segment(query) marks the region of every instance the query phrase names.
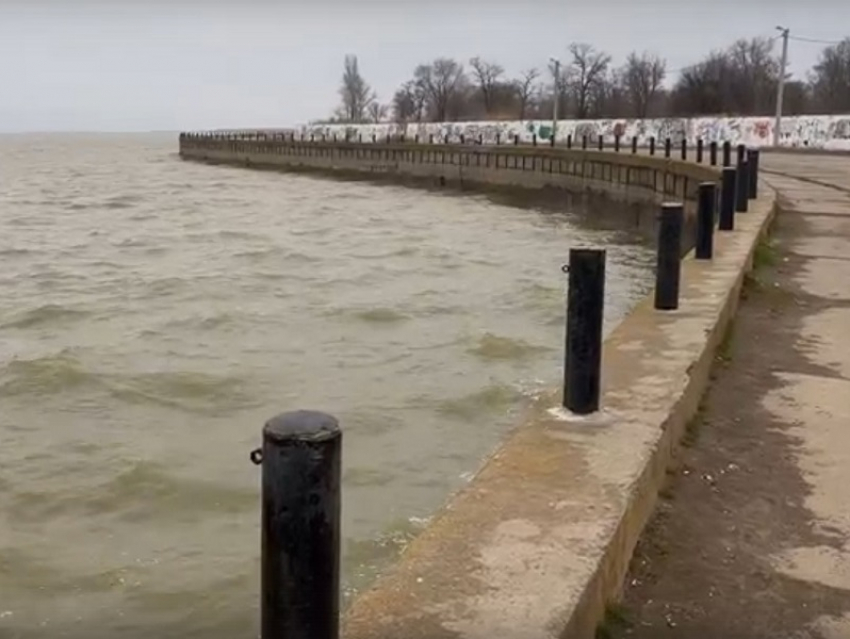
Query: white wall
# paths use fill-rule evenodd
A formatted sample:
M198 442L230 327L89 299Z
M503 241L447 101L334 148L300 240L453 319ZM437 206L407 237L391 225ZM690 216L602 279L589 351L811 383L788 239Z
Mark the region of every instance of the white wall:
M701 118L667 118L643 120L614 119L604 120L560 120L557 129L557 142L565 142L568 135L573 135L574 145L584 135L589 135L589 146L593 148L600 133L609 145L617 134L621 134L623 146L628 146L632 136L638 136L640 145L646 145L650 137L655 137L660 146L665 138L670 137L675 145L685 138L693 145L699 137L706 142L728 140L734 144L743 143L753 147L770 146L773 142L774 119L763 117L705 117ZM529 142L535 133L540 140L548 140L551 134L551 121L493 121L487 122L357 125L308 125L299 129L306 134L323 134L344 137L347 130L354 139L362 133L364 141L371 140L373 134L383 137L404 134L411 139L418 133L422 141L427 141L431 134L441 141L447 134L454 143L463 135L469 140L483 136L484 143L494 143L498 132L503 143L508 143L518 134L523 142ZM850 115L829 116L798 116L782 118L781 142L783 146L820 148L834 150L850 150Z

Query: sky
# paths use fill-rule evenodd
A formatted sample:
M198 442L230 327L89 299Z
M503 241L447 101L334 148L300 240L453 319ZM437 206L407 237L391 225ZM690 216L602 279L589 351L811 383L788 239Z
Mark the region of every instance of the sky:
M739 38L776 35L777 24L790 28L792 36L830 41L850 35L850 0L381 0L0 0L0 131L166 131L252 127L286 127L329 116L338 103L338 88L345 54L358 55L361 72L385 103L418 64L444 55L464 61L475 55L500 62L511 75L533 66L545 69L550 57L568 60L567 46L573 42L587 42L610 53L618 65L631 50L655 52L665 58L671 71L693 63L713 48L724 47ZM802 78L824 45L792 39L789 50L790 72Z

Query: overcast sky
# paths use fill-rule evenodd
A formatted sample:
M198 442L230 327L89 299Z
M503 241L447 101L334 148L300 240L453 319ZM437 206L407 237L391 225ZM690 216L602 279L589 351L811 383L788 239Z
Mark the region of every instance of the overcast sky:
M344 54L358 54L362 73L386 102L396 87L411 75L414 65L443 55L466 61L475 54L501 62L511 74L533 65L543 68L551 55L567 60L569 42L588 42L611 53L619 64L631 49L654 51L666 58L671 70L693 63L710 49L725 46L737 38L776 34L775 25L789 26L795 36L834 41L850 34L850 0L417 0L110 0L0 0L0 131L131 131L196 129L218 127L285 126L329 115L338 101L337 92ZM792 40L790 50L790 70L800 77L815 62L822 45Z

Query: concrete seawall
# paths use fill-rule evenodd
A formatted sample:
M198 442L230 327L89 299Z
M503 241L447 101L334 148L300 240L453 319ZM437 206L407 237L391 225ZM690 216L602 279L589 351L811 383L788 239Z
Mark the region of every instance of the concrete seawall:
M549 187L580 191L600 192L620 199L656 202L671 198L693 203L699 182L718 180L717 170L711 167L655 156L587 150L525 146L491 146L397 143L300 142L282 138L263 140L243 140L213 134L199 137L181 136L179 153L183 159L249 167L365 177L376 179L410 180L422 183L449 185L490 185L537 189Z
M754 250L774 215L774 193L762 184L762 196L736 218L736 231L715 234L715 258L705 261L684 258L679 311L659 312L648 297L615 329L604 344L602 412L581 419L561 411L559 392L543 397L464 489L452 497L424 532L412 542L397 564L354 601L344 620L345 639L591 639L608 603L617 599L638 537L652 512L670 460L707 387L712 362L736 309L745 274L751 269ZM282 141L258 142L207 139L181 142L181 153L186 159L292 170L412 174L427 179L461 180L526 187L590 188L646 200L691 198L699 181L717 180L717 169L677 161L605 152L518 147L488 148L447 145L325 145Z

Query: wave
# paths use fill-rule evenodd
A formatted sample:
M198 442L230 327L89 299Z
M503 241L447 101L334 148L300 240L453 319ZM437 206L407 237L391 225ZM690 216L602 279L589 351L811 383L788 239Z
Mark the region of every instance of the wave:
M163 464L146 460L125 462L123 469L99 484L79 489L66 488L49 491L21 491L13 495L8 505L9 513L19 519L34 523L53 520L59 514L73 514L87 516L112 515L126 521L196 521L199 513L234 514L251 511L256 508L256 492L252 489L240 489L221 483L180 477Z
M467 351L483 360L520 360L527 359L543 352L551 350L550 348L532 345L522 340L495 335L488 332L478 339L476 344Z
M256 406L257 402L247 390L245 380L233 377L219 376L199 372L179 371L107 376L102 380L110 395L127 403L142 404L153 404L195 413L214 414Z
M385 324L402 322L411 319L407 315L389 308L378 307L354 312L354 317L367 323Z
M92 392L103 394L129 404L150 404L192 413L220 415L229 411L244 409L258 405L245 380L230 376L222 376L192 371L121 374L105 374L88 368L67 349L57 354L28 360L12 359L0 373L0 390L4 396L47 396L65 392L86 389Z
M20 312L5 320L0 320L0 329L23 329L55 324L59 325L88 317L90 313L65 307L57 304L48 304Z
M125 195L123 196L116 196L108 198L104 204L104 208L111 210L118 210L131 208L144 201L143 197L131 195Z
M504 385L494 384L475 392L461 397L445 400L438 404L438 411L444 415L467 420L472 419L480 415L506 411L524 398L523 394L520 390Z
M96 381L96 376L86 369L67 349L57 354L28 360L14 359L8 363L4 369L0 370L0 388L5 396L28 395L45 396L91 384Z

